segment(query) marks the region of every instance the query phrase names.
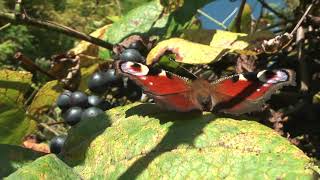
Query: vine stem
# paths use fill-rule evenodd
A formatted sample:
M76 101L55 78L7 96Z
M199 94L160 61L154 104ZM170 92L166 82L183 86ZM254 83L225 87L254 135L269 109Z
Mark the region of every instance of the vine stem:
M25 12L21 13L13 13L1 12L0 10L0 19L1 19L13 24L20 24L33 26L58 32L62 33L71 37L72 37L89 42L98 46L103 47L107 49L112 50L113 46L113 44L107 42L102 40L86 34L78 31L69 27L56 23L57 22L45 21L39 20L28 16Z

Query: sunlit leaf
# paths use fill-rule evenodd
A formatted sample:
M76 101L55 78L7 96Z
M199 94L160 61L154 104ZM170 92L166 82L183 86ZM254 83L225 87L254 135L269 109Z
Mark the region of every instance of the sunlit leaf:
M17 144L21 143L24 136L35 129L35 122L26 120L26 113L24 107L24 94L30 89L31 85L32 74L28 72L22 71L0 70L0 143L5 144Z
M257 51L264 39L268 39L273 36L267 32L260 32L252 35L248 35L243 33L235 33L226 31L218 30L213 31L211 30L191 30L185 32L183 37L192 40L193 42L189 41L179 38L173 38L166 40L162 41L155 46L149 53L147 57L147 64L151 64L157 62L162 55L169 51L176 55L176 61L189 64L205 64L217 61L224 55L227 53L236 53L250 55L256 55L262 52ZM201 34L200 36L196 36L197 34Z
M42 115L48 111L54 104L55 103L58 96L63 90L62 86L58 83L59 82L55 80L53 81L48 82L39 89L32 102L28 109L28 113L32 115L32 117L36 118L38 118L34 120L40 121L45 120L41 118L41 114Z
M53 154L51 154L39 158L37 159L33 162L20 168L15 172L7 177L6 179L10 180L11 179L55 179L59 180L59 179L63 180L67 179L78 180L76 179L81 180L82 178L73 171L71 167L68 166Z
M3 144L0 144L0 165L1 163L0 170L0 179L7 176L23 166L33 161L37 158L45 154L33 151L29 149L23 148L19 146Z
M308 179L313 177L317 168L303 152L273 130L254 121L240 120L235 120L228 118L220 118L212 114L184 113L166 112L151 104L135 104L127 106L120 107L107 111L106 114L112 125L106 129L99 126L104 120L94 122L91 127L90 122L84 123L81 128L75 128L70 133L62 157L66 163L73 166L75 171L85 179L116 179L120 178L127 179L173 179L179 176L182 180L187 178L198 179L221 179L225 178L236 179L275 179L280 177L284 179L291 179L296 177ZM87 128L92 128L94 132L88 135Z
M225 50L222 48L214 48L207 45L196 43L179 38L170 38L172 39L165 40L157 44L157 46L152 49L149 53L147 57L146 64L151 64L159 60L159 59L162 55L168 51L169 51L176 55L175 59L178 63L179 62L190 64L204 64L212 62L219 59L221 57L229 50Z

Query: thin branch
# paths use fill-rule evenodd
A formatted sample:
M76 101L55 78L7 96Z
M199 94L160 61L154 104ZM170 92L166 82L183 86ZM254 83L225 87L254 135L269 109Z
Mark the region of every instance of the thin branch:
M296 26L294 28L291 32L290 35L293 35L297 30L300 26L303 21L311 9L313 5L314 4L310 4L307 9L303 15L300 19Z
M241 32L241 21L243 12L246 2L246 0L242 0L241 4L240 5L238 13L235 20L235 24L236 32Z
M39 123L39 127L40 126L46 129L52 133L56 136L59 136L61 134L46 124L44 123Z
M15 59L16 59L22 63L25 67L26 69L30 69L32 71L38 71L52 79L59 79L53 75L42 69L32 61L21 53L22 52L18 52L14 55Z
M272 7L268 5L270 4L268 4L263 0L258 0L261 4L263 6L270 11L279 17L287 21L288 20L287 17L286 17L272 8Z
M24 13L19 15L12 13L0 12L0 19L7 21L12 23L19 24L29 25L46 29L62 33L71 37L72 37L83 40L107 49L112 50L113 46L114 45L107 42L89 35L83 33L66 26L58 24L58 23L48 21L44 21L29 17Z
M236 12L237 14L238 8L239 7L236 7L223 21L222 23L225 24Z
M305 56L303 52L304 48L305 33L303 27L300 26L297 31L296 40L297 47L298 53L298 58L300 73L300 89L303 93L304 92L308 91L309 87L309 75L307 67L307 64L305 60Z
M0 27L0 31L1 31L10 26L11 24L12 23L8 23L4 25L5 26Z
M226 30L227 28L224 24L215 19L203 11L199 9L198 8L197 12L207 18L211 21L222 27L222 28Z
M65 122L63 121L59 121L57 122L47 123L48 126L56 125L61 124L65 124Z

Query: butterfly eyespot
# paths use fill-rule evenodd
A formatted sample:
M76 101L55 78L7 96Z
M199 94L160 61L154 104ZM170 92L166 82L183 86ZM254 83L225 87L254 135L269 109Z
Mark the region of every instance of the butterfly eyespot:
M269 82L275 75L275 73L273 71L269 70L264 70L259 72L258 71L257 78L262 82L266 82L270 83Z
M144 76L148 74L149 73L149 69L148 67L144 65L139 63L129 62L125 62L121 64L121 70L125 73L126 73L137 76Z
M249 72L244 74L243 75L246 80L248 80L253 81L258 80L257 73L253 72Z
M231 79L234 84L236 82L239 81L240 75L238 76L233 76Z
M158 68L150 68L149 71L148 75L153 76L157 76L162 73L163 70L162 70Z

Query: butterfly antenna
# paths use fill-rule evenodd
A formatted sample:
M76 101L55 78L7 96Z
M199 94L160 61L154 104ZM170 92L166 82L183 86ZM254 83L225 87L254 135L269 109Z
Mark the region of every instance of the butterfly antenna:
M169 60L177 64L179 68L183 69L184 71L191 75L196 79L200 78L194 74L195 73L189 72L191 71L187 69L180 64L175 61L174 60L172 57L169 57Z
M299 21L291 32L290 35L293 35L297 30L298 29L305 18L310 11L313 5L314 4L310 4L305 12L302 17L301 17Z

